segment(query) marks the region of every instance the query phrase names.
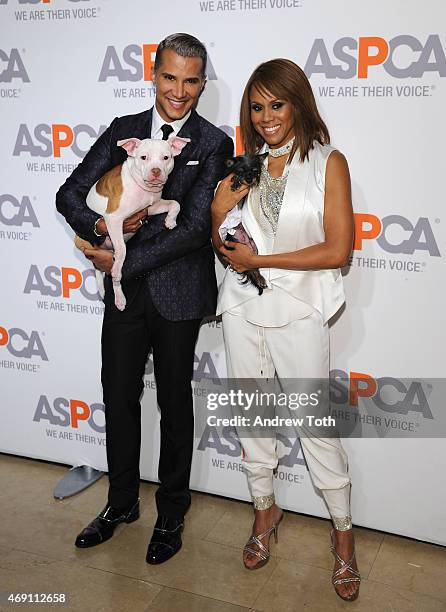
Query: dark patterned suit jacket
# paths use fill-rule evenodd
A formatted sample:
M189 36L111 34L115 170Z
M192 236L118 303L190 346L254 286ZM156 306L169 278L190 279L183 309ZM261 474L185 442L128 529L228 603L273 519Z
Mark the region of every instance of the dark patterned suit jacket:
M141 282L148 282L153 301L159 312L168 320L184 320L204 317L215 313L217 291L213 250L210 240L211 225L210 208L215 188L225 171L224 161L233 156L233 142L225 133L201 117L193 110L190 117L177 135L192 139L176 158L174 167L163 190L163 198L177 200L181 206L176 228L169 230L164 227L165 213L151 217L127 244L127 253L122 272L122 286L129 306ZM119 140L131 137L151 138L152 109L142 113L116 118L90 149L82 162L61 187L56 196L56 207L77 234L94 244L99 244L104 240L94 235L94 223L100 217L86 206L86 196L92 185L106 172L126 159L126 152L115 143ZM114 301L111 278L106 276L105 303L113 308ZM200 162L193 165L186 165L189 160Z

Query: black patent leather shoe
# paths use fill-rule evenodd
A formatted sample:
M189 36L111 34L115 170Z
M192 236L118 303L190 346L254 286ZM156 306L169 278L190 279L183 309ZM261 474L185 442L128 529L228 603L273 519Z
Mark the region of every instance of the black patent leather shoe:
M124 522L131 523L139 518L139 498L134 505L125 510L118 510L107 504L100 514L78 535L75 542L75 546L79 548L86 548L95 546L111 538L117 525Z
M158 516L154 529L152 537L148 547L146 558L147 563L152 564L160 564L166 561L176 554L181 549L182 543L181 535L184 525L183 519L173 519L166 517Z

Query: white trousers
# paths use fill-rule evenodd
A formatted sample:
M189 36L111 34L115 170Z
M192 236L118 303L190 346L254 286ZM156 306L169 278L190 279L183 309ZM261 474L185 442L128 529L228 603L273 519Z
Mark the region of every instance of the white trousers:
M244 317L226 312L222 315L222 323L225 346L228 378L268 378L289 379L312 378L329 379L329 334L328 325L324 325L319 312L315 310L311 315L291 322L281 327L264 327L248 322ZM339 438L306 437L302 436L300 441L313 483L322 493L336 528L348 530L351 526L350 503L351 480L348 471L348 458ZM243 464L248 477L248 483L255 507L262 508L262 500L273 500L273 472L279 463L276 448L276 438L252 437L240 439L244 451ZM263 507L269 507L267 502Z

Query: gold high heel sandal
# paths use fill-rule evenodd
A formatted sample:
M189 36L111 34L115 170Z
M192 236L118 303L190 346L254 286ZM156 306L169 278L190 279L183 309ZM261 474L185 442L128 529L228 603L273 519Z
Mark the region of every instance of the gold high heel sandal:
M356 600L359 594L359 584L361 580L360 573L352 567L352 563L355 557L355 551L348 562L344 561L337 552L336 549L333 534L334 536L334 529L332 529L330 534L332 544L330 548L335 558L341 566L341 567L333 572L332 581L335 590L339 597L345 601L352 601ZM337 590L336 586L340 584L344 584L357 581L358 585L358 589L350 596L345 597ZM340 576L347 571L354 575L342 578Z
M244 547L244 551L252 554L258 557L259 561L253 566L249 566L244 563L246 569L253 570L259 569L266 565L270 557L269 544L271 533L274 533L275 543L278 544L278 527L283 518L283 511L278 521L271 526L268 530L261 534L257 535L252 535ZM266 537L268 536L267 546L264 545L261 540ZM252 544L256 545L258 549L251 548Z

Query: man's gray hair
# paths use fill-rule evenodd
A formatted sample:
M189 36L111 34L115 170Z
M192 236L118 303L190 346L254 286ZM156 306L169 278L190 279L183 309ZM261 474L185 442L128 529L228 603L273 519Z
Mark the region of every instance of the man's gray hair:
M165 49L170 49L182 57L198 57L202 59L202 72L203 78L206 74L207 52L203 43L193 36L185 33L176 33L168 36L163 40L162 40L158 46L155 58L154 67L155 71L158 69L161 63L162 53Z

